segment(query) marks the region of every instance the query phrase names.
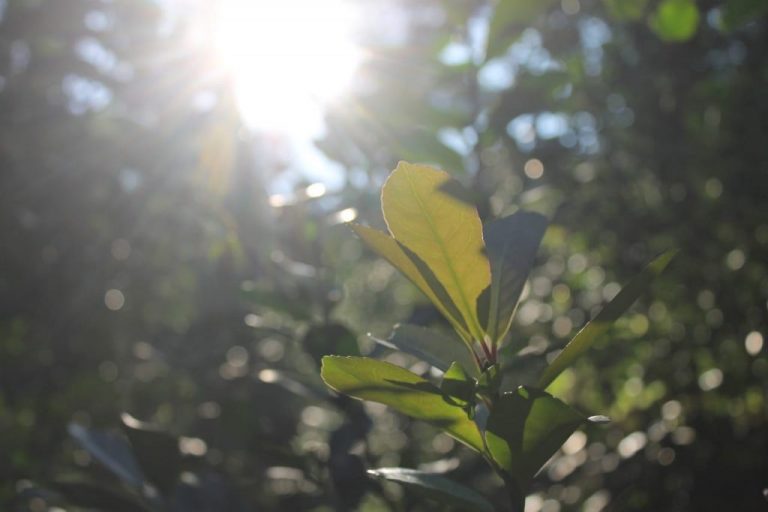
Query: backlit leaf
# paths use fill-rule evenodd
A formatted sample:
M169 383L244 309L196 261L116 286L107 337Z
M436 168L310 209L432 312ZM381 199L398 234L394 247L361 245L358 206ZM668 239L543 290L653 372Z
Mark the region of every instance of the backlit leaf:
M546 369L540 378L537 387L545 390L562 371L572 364L574 360L588 350L595 342L635 301L650 285L654 277L660 274L666 267L678 251L668 251L652 261L619 292L597 315L580 330Z
M417 262L400 243L390 236L377 230L362 225L350 224L353 230L369 248L385 259L396 268L418 288L449 321L456 330L464 336L469 339L466 325L461 314L443 288L425 264L419 266Z
M483 331L477 318L477 300L482 291L490 284L490 268L488 260L485 256L481 222L475 207L461 199L461 186L445 172L426 166L400 162L397 167L390 175L382 189L382 207L386 223L395 239L417 255L431 270L461 314L471 334L478 340L483 339Z
M323 358L321 375L326 384L338 392L360 399L383 403L413 418L425 421L440 428L453 437L479 452L483 452L483 442L475 423L469 419L462 408L450 403L450 399L443 394L441 390L426 380L407 370L392 364L368 358L328 356Z

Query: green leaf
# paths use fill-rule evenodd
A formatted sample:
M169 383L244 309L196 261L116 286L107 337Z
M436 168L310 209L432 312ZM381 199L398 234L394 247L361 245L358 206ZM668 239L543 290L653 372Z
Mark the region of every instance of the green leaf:
M548 222L544 216L536 213L520 211L510 216L493 221L485 226L484 235L487 253L490 263L492 280L489 292L489 308L486 331L494 342L500 342L509 330L514 312Z
M453 362L443 376L440 387L441 391L446 395L457 402L457 404L463 407L474 402L475 386L475 382L462 367L459 363Z
M641 19L647 6L647 0L603 0L605 7L614 18L621 21L629 21Z
M560 447L579 426L586 421L585 417L558 399L542 391L521 386L516 391L502 394L496 402L487 422L485 435L489 450L496 463L524 486Z
M375 477L399 483L425 497L430 498L447 506L466 510L484 512L491 512L495 510L492 504L477 492L458 483L436 474L405 468L391 467L393 468L380 468L368 470L368 474Z
M689 40L696 32L700 18L700 13L698 8L693 0L663 0L659 5L649 21L650 26L662 40L673 42L683 42Z
M554 2L554 0L499 0L493 13L489 29L488 40L486 51L486 60L490 60L504 53L519 36L527 26L532 24L545 13Z
M420 291L426 295L429 299L459 333L469 340L467 328L461 314L443 288L425 264L417 260L414 255L393 238L379 231L361 225L349 224L353 230L369 248L384 258L408 278Z
M484 369L478 381L477 387L479 392L489 397L495 397L498 393L501 382L502 375L499 370L500 369L498 364L493 364Z
M338 355L359 355L359 349L356 335L343 325L336 323L322 324L311 327L304 336L302 340L301 345L308 354L319 364L322 356L331 354Z
M459 183L442 171L426 166L400 162L382 187L382 208L387 226L395 239L413 252L428 266L462 315L471 335L482 341L484 334L477 316L477 300L482 291L490 284L490 265L485 255L481 221L475 207L462 199L463 191Z
M182 458L179 448L177 438L155 426L141 421L124 412L121 416L123 430L128 438L142 471L153 485L164 494L169 493L176 485L182 469Z
M457 362L474 377L479 376L479 370L469 350L461 341L451 333L408 324L397 324L387 340L372 339L383 346L412 355L428 363L443 372L447 371L453 361Z
M368 358L328 356L322 359L321 376L326 384L338 392L360 399L383 403L413 418L427 422L440 428L450 435L478 452L483 452L483 442L476 425L461 408L450 403L450 399L444 395L442 391L428 381L407 370L392 364Z
M563 370L572 364L574 360L588 350L595 342L635 301L640 295L648 289L653 278L660 274L667 266L677 252L673 250L664 253L651 262L636 276L589 322L581 329L544 371L538 382L537 387L545 390Z

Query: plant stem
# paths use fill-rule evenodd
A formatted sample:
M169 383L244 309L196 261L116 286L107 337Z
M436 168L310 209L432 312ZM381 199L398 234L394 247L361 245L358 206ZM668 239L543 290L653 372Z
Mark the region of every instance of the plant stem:
M524 512L525 506L525 495L519 485L510 477L505 475L503 478L511 504L511 512Z

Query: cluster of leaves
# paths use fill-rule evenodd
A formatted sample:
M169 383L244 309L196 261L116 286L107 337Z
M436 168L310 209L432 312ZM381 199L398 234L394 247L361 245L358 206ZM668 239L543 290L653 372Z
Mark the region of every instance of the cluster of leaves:
M520 510L531 478L565 441L588 418L544 391L573 360L587 350L597 338L637 297L653 276L664 270L674 253L667 253L652 262L638 278L615 297L612 302L569 343L541 374L535 387L521 386L506 390L501 376L507 363L498 351L509 331L513 315L547 223L542 215L522 211L482 226L478 213L458 184L444 172L429 167L401 162L388 178L381 192L382 211L391 236L357 224L352 227L367 245L403 273L446 316L459 339L411 326L400 326L385 344L424 359L444 374L439 386L399 366L369 358L329 356L323 358L322 377L331 388L354 397L383 403L411 417L431 423L483 456L506 482L516 510ZM390 468L374 470L375 475L402 481L407 474L407 482L439 491L432 479L416 480L417 472ZM443 494L447 501L454 499L459 487L444 486L453 490ZM467 501L478 501L476 494L467 491ZM589 421L605 421L603 416L594 416Z

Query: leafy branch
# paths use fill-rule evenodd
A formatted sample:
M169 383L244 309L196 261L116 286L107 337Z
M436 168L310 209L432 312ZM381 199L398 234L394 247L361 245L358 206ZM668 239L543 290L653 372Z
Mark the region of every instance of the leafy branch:
M413 418L430 423L481 455L505 482L514 512L522 512L525 494L533 477L575 430L587 422L606 422L605 416L587 417L544 390L579 356L583 354L635 300L674 257L673 250L656 258L586 325L539 376L537 387L521 386L511 390L502 389L501 378L504 363L498 352L509 330L519 298L548 222L542 215L522 211L482 226L478 213L459 184L445 172L426 166L400 162L382 188L382 208L389 235L360 225L351 226L369 248L390 262L427 296L453 327L457 337L414 326L398 326L389 340L376 341L422 359L444 373L439 386L397 365L365 357L324 356L321 373L326 384L340 393L385 404ZM432 497L481 510L493 510L492 504L474 491L429 474L403 468L381 468L370 472L373 476L393 480L419 489Z

